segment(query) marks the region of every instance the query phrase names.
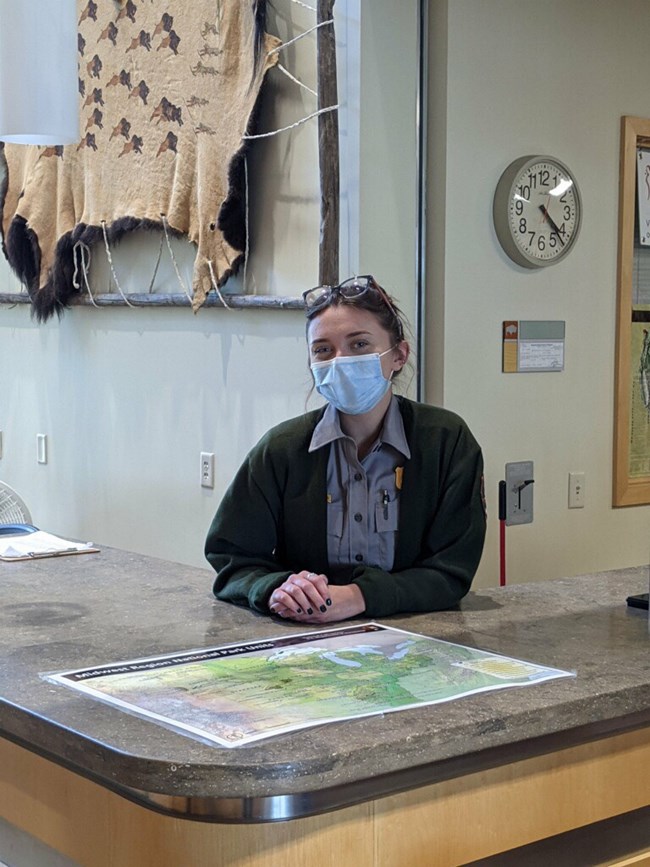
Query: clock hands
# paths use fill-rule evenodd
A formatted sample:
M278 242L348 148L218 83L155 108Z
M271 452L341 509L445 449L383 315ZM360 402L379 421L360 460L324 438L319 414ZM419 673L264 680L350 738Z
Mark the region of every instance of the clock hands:
M538 268L553 264L564 257L572 249L580 228L581 204L579 189L568 168L554 157L531 155L520 157L511 162L501 175L495 189L492 205L493 222L498 240L506 255L516 263L527 268Z
M561 245L564 246L564 240L557 225L550 215L547 209L544 205L539 205L539 209L542 213L556 234Z

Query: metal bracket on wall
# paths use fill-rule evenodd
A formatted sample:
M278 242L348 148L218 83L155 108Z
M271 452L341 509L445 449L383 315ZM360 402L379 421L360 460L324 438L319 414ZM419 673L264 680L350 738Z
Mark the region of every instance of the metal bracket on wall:
M533 523L533 497L534 469L532 461L506 463L506 526Z

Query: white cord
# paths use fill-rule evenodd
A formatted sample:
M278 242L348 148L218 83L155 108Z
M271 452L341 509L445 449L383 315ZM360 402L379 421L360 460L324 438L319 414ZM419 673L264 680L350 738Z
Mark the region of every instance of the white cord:
M161 218L165 237L170 255L176 274L179 283L190 303L192 303L192 298L188 291L180 273L172 247L168 232L168 225L166 215L161 213Z
M321 27L334 24L334 19L330 18L315 25L292 39L282 43L269 51L267 57L282 50L287 47L303 38Z
M315 8L304 3L299 0L292 0L293 3L300 6L313 12L317 11Z
M97 308L101 307L94 299L88 280L88 272L90 265L91 252L90 247L81 241L77 241L73 248L74 271L72 281L74 289L81 289L81 285L78 279L79 264L80 265L85 285L92 303Z
M245 206L245 233L246 235L244 257L244 265L242 283L243 294L246 294L247 284L247 271L250 246L249 223L249 196L247 156L244 153Z
M293 81L303 88L308 91L315 96L318 96L317 92L309 87L294 76L281 64L277 62L276 68Z
M150 295L152 293L153 287L159 266L160 264L163 246L163 238L161 235L160 240L159 251L156 264L154 270L149 286L148 291Z
M129 302L121 287L116 274L110 249L108 239L106 228L106 224L103 219L101 222L105 244L107 256L114 281L119 292L128 307L134 307L137 306Z
M206 259L210 272L212 284L220 299L224 307L229 310L233 309L226 303L225 299L220 290L215 276L213 266L211 260Z
M274 131L261 134L251 135L243 135L241 139L246 140L260 139L273 136L300 126L311 119L325 113L338 110L339 105L337 104L319 110L288 126L278 129Z

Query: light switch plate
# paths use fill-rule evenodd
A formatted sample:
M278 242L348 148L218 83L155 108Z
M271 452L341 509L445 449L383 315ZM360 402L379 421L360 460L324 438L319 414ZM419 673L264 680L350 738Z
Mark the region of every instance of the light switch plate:
M47 434L37 434L37 462L40 464L47 464L48 457L47 456Z

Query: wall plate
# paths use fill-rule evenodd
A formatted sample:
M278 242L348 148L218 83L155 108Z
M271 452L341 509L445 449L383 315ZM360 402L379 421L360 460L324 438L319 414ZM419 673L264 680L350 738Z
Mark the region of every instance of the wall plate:
M534 466L532 461L517 462L507 463L505 476L506 486L506 526L532 523L533 517Z

